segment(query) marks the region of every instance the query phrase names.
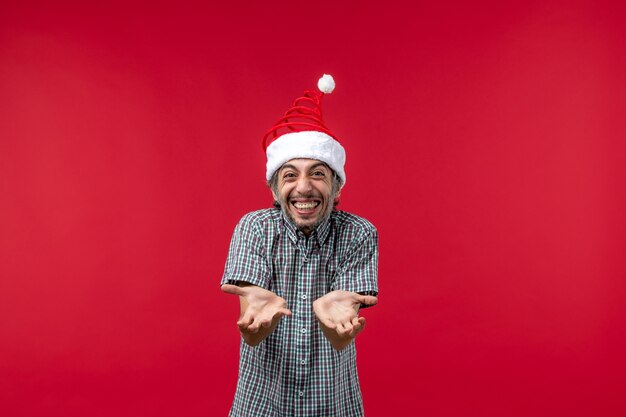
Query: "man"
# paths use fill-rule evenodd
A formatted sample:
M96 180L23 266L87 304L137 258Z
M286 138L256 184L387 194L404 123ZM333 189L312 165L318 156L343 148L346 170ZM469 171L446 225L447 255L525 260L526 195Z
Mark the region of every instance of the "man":
M237 324L242 337L238 383L230 417L303 416L363 416L363 409L356 367L356 353L353 341L365 326L365 319L358 316L359 308L376 304L378 247L376 229L365 219L335 209L345 180L345 150L322 122L320 104L321 97L335 88L332 77L324 75L318 84L322 93L306 91L267 134L263 141L267 156L266 178L275 200L275 208L256 211L245 215L238 224L233 235L221 287L224 292L239 296L241 313Z

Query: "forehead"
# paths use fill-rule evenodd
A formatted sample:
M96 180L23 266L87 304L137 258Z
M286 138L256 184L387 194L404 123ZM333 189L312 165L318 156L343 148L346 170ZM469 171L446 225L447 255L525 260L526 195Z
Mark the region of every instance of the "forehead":
M306 171L315 168L324 168L330 170L326 163L319 160L314 159L302 158L296 158L288 161L281 166L280 170L289 169L294 169L300 171Z

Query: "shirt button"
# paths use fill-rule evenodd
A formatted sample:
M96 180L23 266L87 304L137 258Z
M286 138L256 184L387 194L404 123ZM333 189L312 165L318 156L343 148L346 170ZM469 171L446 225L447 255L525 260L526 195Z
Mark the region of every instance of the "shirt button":
M301 360L300 364L301 362L301 365L306 365L306 361L305 360Z
M303 391L299 391L299 396L302 396L300 397L304 396L304 392Z
M307 263L308 262L308 258L306 257L304 257L303 260L304 263Z
M308 299L307 298L307 295L306 294L302 294L301 298L304 300Z
M303 334L306 333L306 329L304 328L302 328L301 331Z

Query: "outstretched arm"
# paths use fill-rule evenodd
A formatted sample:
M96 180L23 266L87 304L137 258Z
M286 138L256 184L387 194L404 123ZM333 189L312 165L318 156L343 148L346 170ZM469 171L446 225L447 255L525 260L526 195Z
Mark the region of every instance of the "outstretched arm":
M239 296L241 310L240 317L237 323L241 334L245 342L252 347L256 346L269 336L276 327L281 317L291 315L291 311L286 308L286 301L274 293L258 286L244 283L240 286L225 284L221 286L221 290L227 293Z
M317 299L313 304L313 308L320 325L322 331L335 350L341 350L347 346L363 329L365 325L365 318L358 316L359 306L363 304L370 306L376 304L378 300L376 296L362 295L352 292L339 290L335 290Z

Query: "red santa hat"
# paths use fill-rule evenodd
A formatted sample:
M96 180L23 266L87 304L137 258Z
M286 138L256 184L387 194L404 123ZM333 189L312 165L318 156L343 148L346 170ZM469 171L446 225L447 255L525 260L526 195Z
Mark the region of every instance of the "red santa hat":
M321 110L321 100L324 95L332 93L335 87L335 83L332 76L325 74L318 80L318 87L320 91L309 90L305 91L303 96L295 100L292 106L263 137L262 144L267 156L266 173L266 179L269 181L274 173L286 162L295 158L307 158L319 160L325 163L342 179L342 183L345 184L346 178L344 168L346 156L344 148L323 122Z

